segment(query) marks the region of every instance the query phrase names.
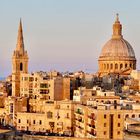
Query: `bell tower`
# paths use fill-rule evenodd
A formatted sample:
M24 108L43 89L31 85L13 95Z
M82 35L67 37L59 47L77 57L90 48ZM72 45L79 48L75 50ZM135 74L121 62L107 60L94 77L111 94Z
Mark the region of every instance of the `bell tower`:
M18 34L16 48L13 53L12 60L12 96L16 96L19 97L20 95L20 77L21 73L28 73L28 55L26 50L25 52L24 45L24 41L23 36L22 25L21 18L20 20L18 32Z

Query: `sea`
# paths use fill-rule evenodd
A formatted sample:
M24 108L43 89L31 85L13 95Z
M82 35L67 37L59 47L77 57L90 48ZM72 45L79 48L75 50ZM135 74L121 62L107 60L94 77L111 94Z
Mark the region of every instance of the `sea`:
M0 77L0 81L3 81L7 78L4 77Z

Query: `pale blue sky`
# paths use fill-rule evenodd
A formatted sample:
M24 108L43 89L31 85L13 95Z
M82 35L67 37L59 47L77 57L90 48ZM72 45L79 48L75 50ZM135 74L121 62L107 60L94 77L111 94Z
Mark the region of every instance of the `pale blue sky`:
M11 74L11 59L13 51L16 47L17 33L20 16L23 22L24 37L25 47L28 52L29 58L29 72L40 70L48 71L53 69L61 71L72 71L81 70L85 71L96 72L98 68L97 61L99 54L100 56L101 49L105 42L110 39L112 32L112 25L114 21L116 12L120 14L120 20L123 25L123 35L126 40L133 46L137 59L137 67L140 68L140 54L139 56L140 48L140 0L1 0L0 3L0 71L0 76L6 76Z

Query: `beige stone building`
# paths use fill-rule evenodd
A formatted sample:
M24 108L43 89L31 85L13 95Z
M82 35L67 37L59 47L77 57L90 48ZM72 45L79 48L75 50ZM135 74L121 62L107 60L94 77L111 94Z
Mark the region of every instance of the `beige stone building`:
M136 125L133 127L133 123L127 123L128 119L137 122L137 124L140 124L140 106L139 101L140 103L139 97L138 95L132 96L128 96L128 98L124 100L120 99L120 97L118 96L107 96L101 95L103 96L92 96L89 98L82 97L82 104L76 104L75 106L74 113L75 118L74 129L75 129L74 133L75 137L97 138L106 139L114 139L118 140L124 138L125 131L124 130L128 131L129 130L134 133L134 131L132 131L132 127L133 128L137 129L136 130L137 133L140 127Z
M131 45L123 38L122 33L122 26L119 20L118 14L117 14L115 23L113 25L113 33L112 37L103 47L100 55L98 61L99 69L98 74L99 72L99 76L101 76L112 73L117 74L126 75L130 74L131 70L135 70L136 68L136 60L134 51Z
M71 135L73 134L73 130L74 112L74 104L73 102L68 100L56 101L43 101L39 100L39 101L34 100L30 100L30 108L31 108L30 112L23 112L25 113L19 112L17 114L17 130L39 132L49 133L51 132L61 134Z
M56 76L51 78L40 74L41 73L36 73L30 74L22 73L20 77L20 96L24 96L34 98L42 98L48 100L59 100L70 99L70 78L68 78L60 76Z
M76 105L75 108L75 136L78 137L96 138L107 139L123 139L123 131L124 125L123 127L124 119L124 115L122 110L120 110L120 107L112 105L98 105L97 108L96 108L89 106L80 105Z

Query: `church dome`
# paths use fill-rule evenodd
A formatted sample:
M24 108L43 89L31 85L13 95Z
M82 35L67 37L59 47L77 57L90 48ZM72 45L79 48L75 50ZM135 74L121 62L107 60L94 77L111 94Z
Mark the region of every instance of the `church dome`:
M136 60L134 51L131 45L123 38L122 33L122 26L119 20L118 14L117 14L115 22L113 25L113 33L112 37L103 47L100 55L98 60L99 66L99 73L102 75L111 73L115 73L120 74L124 73L124 71L127 71L127 73L127 74L131 74L130 73L132 69L136 69ZM129 70L128 72L127 70Z
M100 55L100 59L106 59L104 58L109 59L115 60L119 59L120 60L121 58L126 60L126 59L130 60L135 59L135 55L134 51L132 47L127 41L122 38L118 39L110 39L103 47Z

